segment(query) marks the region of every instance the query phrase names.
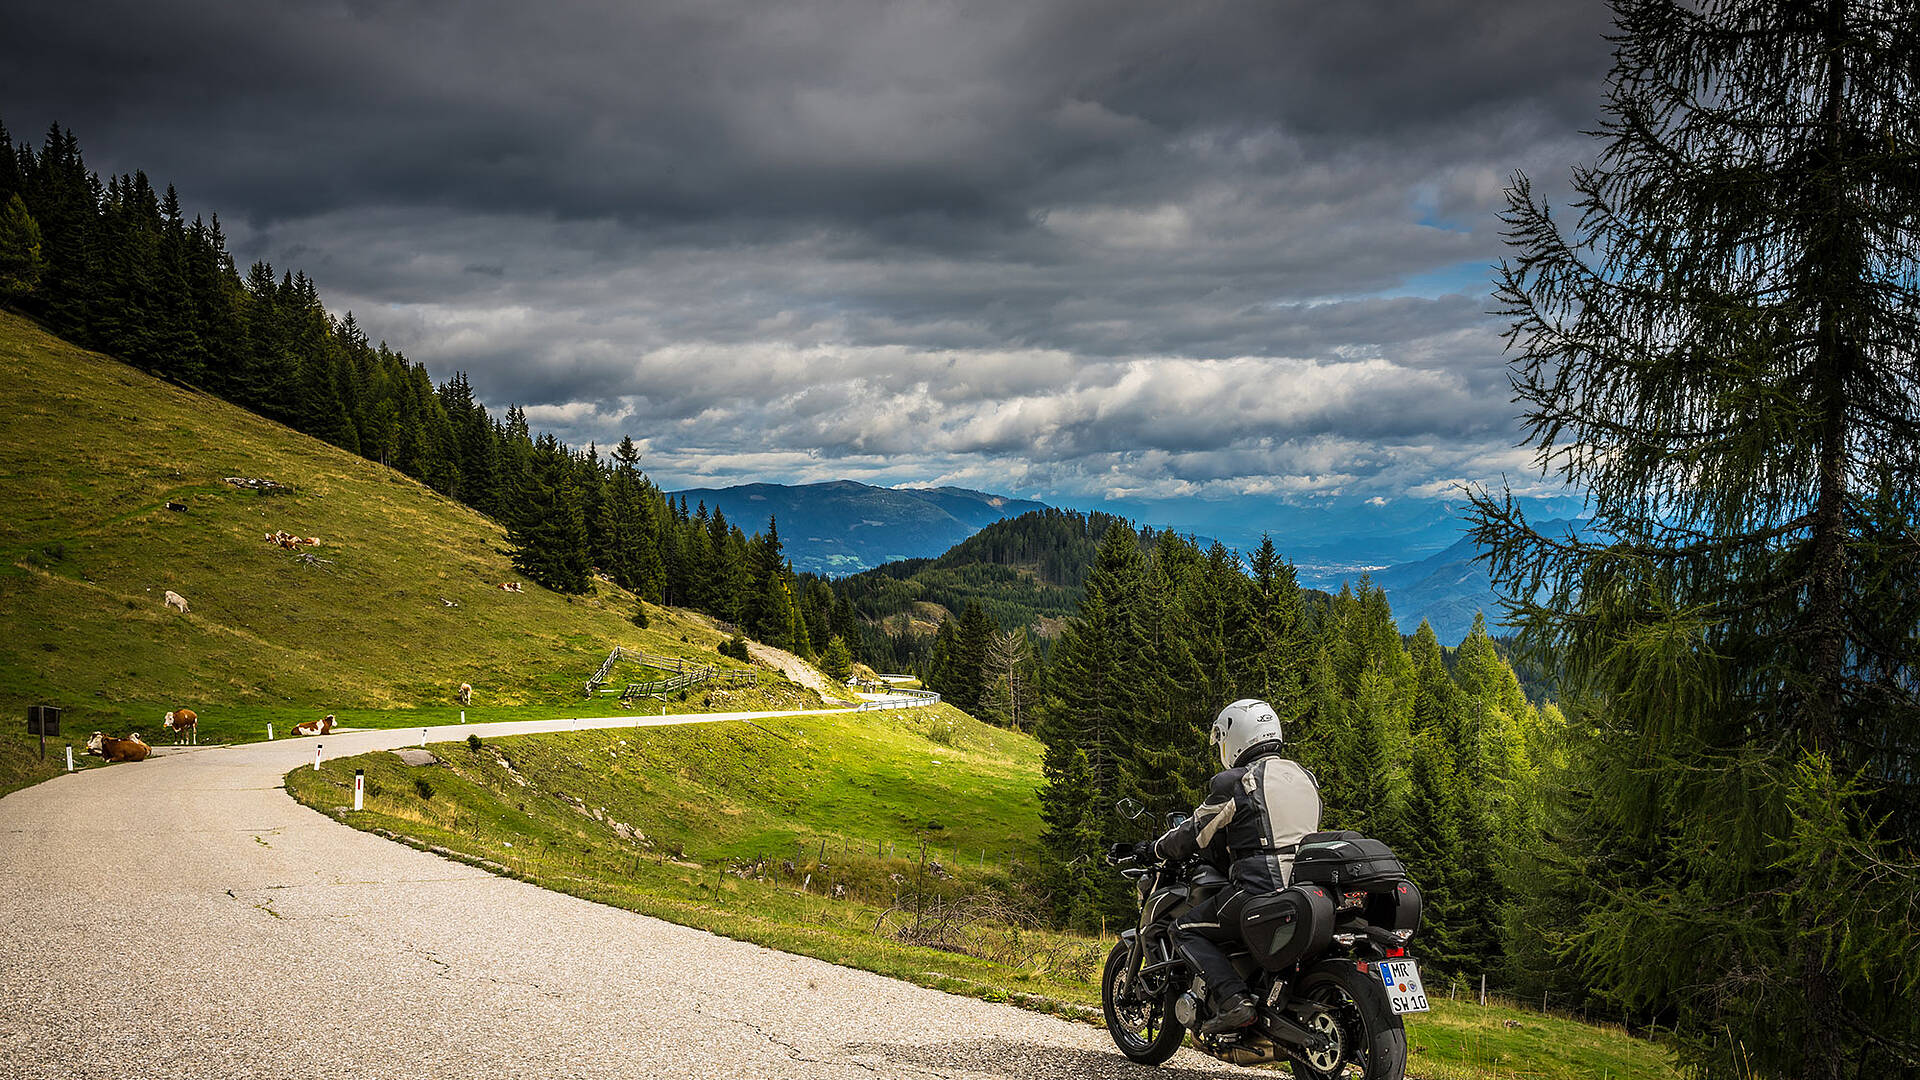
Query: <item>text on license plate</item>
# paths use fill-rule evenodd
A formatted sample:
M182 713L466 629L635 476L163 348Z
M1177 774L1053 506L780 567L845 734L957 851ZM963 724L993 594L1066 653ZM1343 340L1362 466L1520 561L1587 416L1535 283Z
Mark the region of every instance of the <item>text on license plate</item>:
M1373 965L1375 971L1383 980L1392 1012L1396 1014L1427 1011L1430 1007L1422 985L1416 963L1410 959L1397 959L1378 962Z

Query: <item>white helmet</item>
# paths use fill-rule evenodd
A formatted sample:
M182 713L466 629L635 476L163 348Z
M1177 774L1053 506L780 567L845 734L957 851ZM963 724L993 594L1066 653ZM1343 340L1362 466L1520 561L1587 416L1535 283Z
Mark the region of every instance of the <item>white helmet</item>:
M1248 751L1263 744L1271 744L1271 752L1276 752L1283 739L1282 726L1272 706L1259 699L1241 699L1230 704L1221 710L1213 723L1209 738L1210 747L1217 753L1224 768L1231 769L1241 765Z

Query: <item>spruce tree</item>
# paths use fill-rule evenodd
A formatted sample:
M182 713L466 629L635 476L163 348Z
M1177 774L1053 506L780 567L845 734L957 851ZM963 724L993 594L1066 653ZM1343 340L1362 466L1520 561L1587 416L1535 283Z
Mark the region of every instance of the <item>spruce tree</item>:
M590 587L589 539L582 494L568 454L551 435L542 435L531 470L516 495L516 521L508 528L512 562L530 579L561 593L585 593Z
M1133 717L1119 771L1119 794L1136 800L1157 814L1196 807L1204 795L1206 781L1218 766L1209 752L1206 730L1220 704L1192 691L1199 676L1193 653L1194 626L1181 600L1181 581L1203 575L1201 556L1192 543L1165 531L1156 537L1136 602L1141 644L1133 660Z
M5 203L0 209L0 303L15 302L34 292L46 270L41 231L18 193L4 195Z
M929 689L942 694L943 700L954 690L958 683L957 666L957 621L949 617L941 621L936 631L922 679Z
M830 637L827 645L821 656L821 668L825 673L838 679L846 679L851 675L853 659L849 646L837 633Z
M1591 884L1561 949L1611 996L1676 1019L1686 1063L1703 1074L1823 1078L1893 1074L1920 1065L1920 935L1912 898L1920 893L1920 695L1912 674L1920 668L1920 369L1920 187L1913 164L1920 137L1920 38L1908 3L1616 0L1617 35L1598 164L1574 172L1576 212L1570 227L1551 217L1523 176L1510 191L1500 299L1512 321L1513 379L1542 469L1588 493L1592 527L1578 536L1538 534L1507 498L1477 498L1478 530L1533 658L1547 661L1595 734L1582 745L1584 843L1568 864L1634 869Z
M953 662L951 671L954 684L952 693L953 703L964 711L977 714L980 710L985 682L989 648L995 629L979 600L969 601L962 613L955 637Z
M1451 745L1438 730L1422 731L1412 739L1404 839L1397 851L1422 892L1424 904L1419 945L1421 957L1448 974L1487 970L1468 946L1467 928L1477 913L1468 910L1463 902L1471 887L1463 852L1464 840L1460 826L1464 815L1463 798Z
M1304 734L1302 729L1313 725L1313 699L1306 691L1309 665L1314 653L1306 621L1306 612L1292 565L1280 556L1270 536L1265 536L1249 562L1251 585L1249 593L1253 639L1245 693L1268 701L1291 733Z
M1104 914L1124 914L1130 899L1117 875L1085 876L1088 861L1097 867L1103 843L1120 839L1125 829L1113 810L1119 796L1123 759L1136 740L1132 667L1144 644L1137 607L1144 587L1145 567L1136 534L1122 522L1107 531L1085 583L1085 595L1076 618L1070 621L1058 645L1037 732L1045 747L1041 801L1049 827L1046 840L1052 864L1063 883L1055 901L1058 912L1084 926Z

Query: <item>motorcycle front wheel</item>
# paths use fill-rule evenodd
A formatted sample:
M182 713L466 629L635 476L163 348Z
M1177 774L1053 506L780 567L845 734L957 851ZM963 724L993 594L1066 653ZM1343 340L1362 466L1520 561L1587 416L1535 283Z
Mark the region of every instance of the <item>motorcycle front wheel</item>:
M1350 960L1326 960L1314 967L1296 983L1294 996L1330 1007L1314 1017L1305 1025L1327 1036L1333 1045L1321 1051L1297 1053L1290 1065L1297 1080L1403 1080L1407 1050L1401 1018L1390 1010L1383 985L1371 973L1362 971Z
M1102 999L1106 1025L1113 1040L1123 1054L1136 1063L1153 1066L1161 1065L1177 1051L1185 1035L1185 1028L1172 1016L1171 993L1143 994L1133 986L1124 995L1116 992L1129 963L1127 943L1123 941L1116 944L1106 961L1102 978Z

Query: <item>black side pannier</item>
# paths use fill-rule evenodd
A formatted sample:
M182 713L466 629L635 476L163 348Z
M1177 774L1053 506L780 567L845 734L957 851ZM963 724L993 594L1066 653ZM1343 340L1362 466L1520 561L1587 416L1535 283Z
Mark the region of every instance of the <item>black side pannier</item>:
M1328 948L1333 930L1335 904L1333 895L1325 888L1315 885L1304 885L1254 897L1245 902L1240 917L1240 934L1256 961L1269 971L1279 971L1293 966L1304 956L1317 956Z
M1296 850L1293 868L1293 882L1325 885L1337 889L1363 883L1384 883L1406 879L1404 867L1383 841L1358 837L1302 845Z

